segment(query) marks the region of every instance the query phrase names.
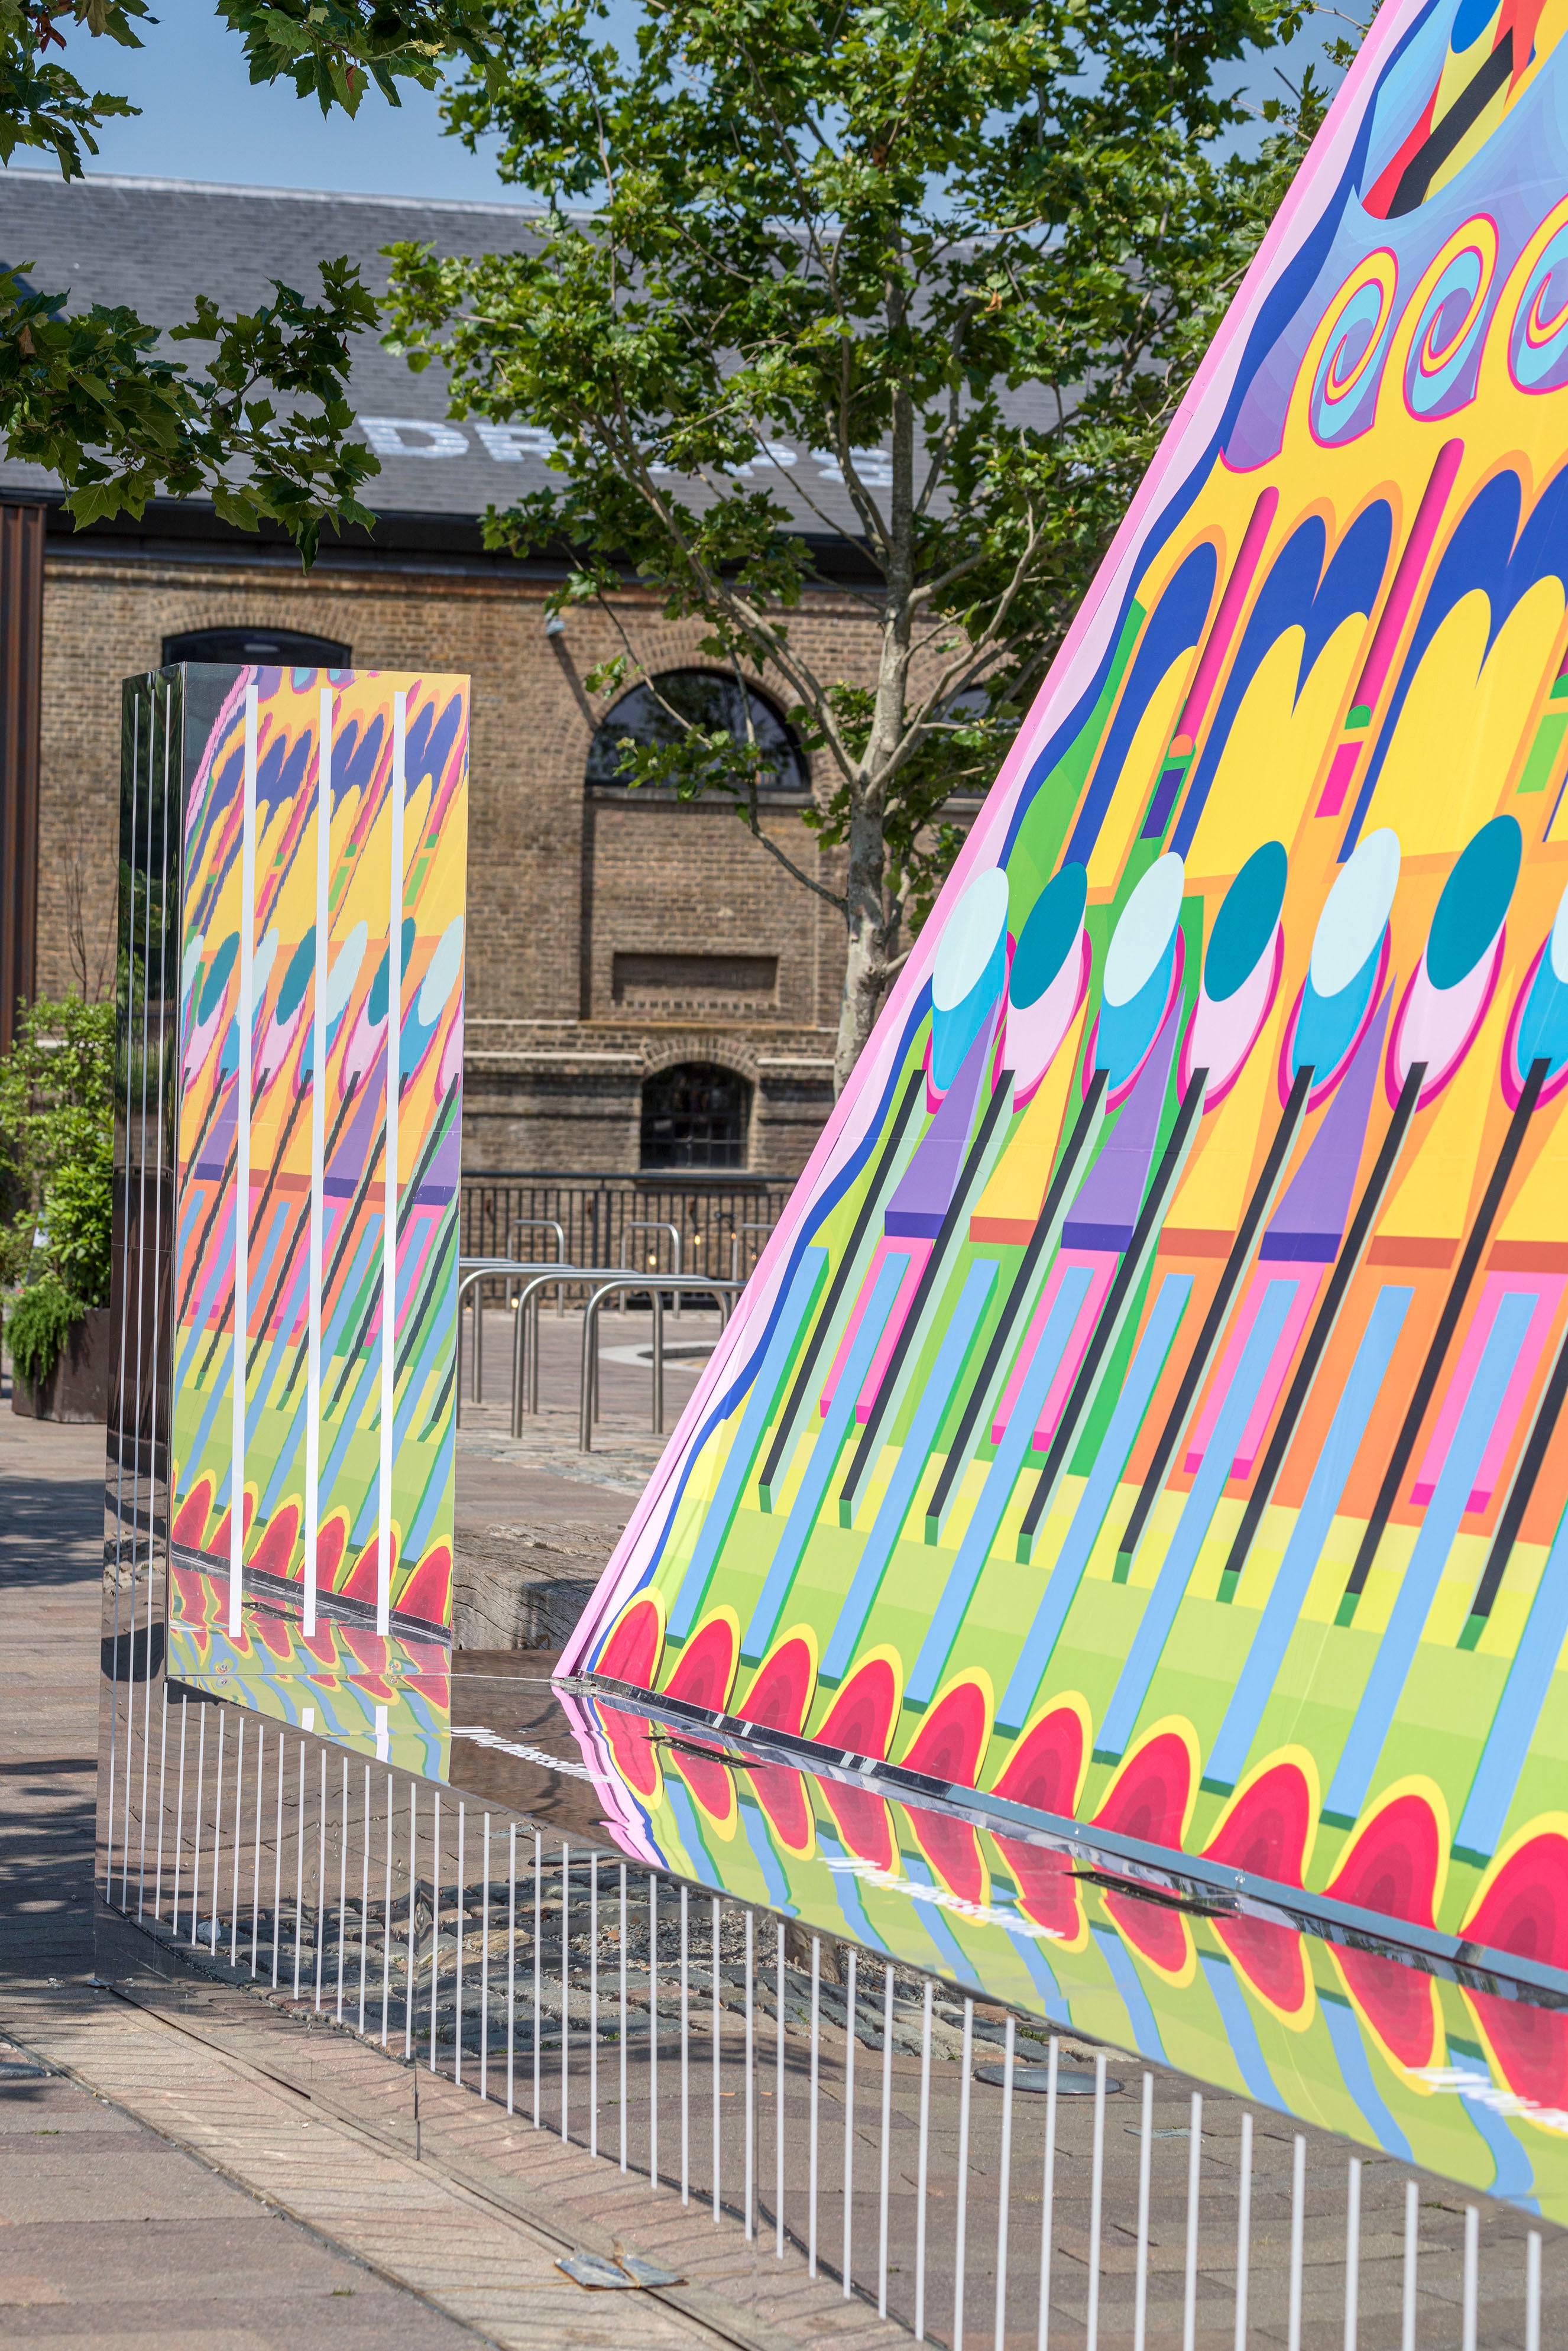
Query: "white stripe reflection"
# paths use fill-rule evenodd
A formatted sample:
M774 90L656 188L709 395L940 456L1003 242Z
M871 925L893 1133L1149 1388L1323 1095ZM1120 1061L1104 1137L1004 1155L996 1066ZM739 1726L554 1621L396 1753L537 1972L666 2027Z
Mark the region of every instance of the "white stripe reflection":
M235 1638L242 1629L246 1439L246 1374L253 1058L256 771L258 716L256 685L253 680L246 689L237 1010L238 1048L235 1165L233 1343L228 1634Z
M310 1123L310 1170L305 1490L303 1630L308 1636L316 1631L319 1526L323 1249L324 1246L324 1161L327 1020L326 1003L329 967L329 919L333 693L326 687L320 692L316 823L315 967L312 992L312 1061Z
M402 943L404 882L403 834L405 779L406 691L393 695L391 855L388 959L388 1019L385 1057L386 1088L381 1337L380 1458L377 1565L377 1632L384 1637L390 1631L392 1486L394 1435L397 1304L399 1111L402 969Z

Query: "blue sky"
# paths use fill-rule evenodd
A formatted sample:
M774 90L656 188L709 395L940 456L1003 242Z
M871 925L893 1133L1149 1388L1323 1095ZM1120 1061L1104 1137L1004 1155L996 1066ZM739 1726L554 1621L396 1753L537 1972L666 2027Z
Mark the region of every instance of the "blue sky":
M208 0L152 0L159 24L146 30L141 52L73 35L68 51L73 72L89 87L118 90L143 110L138 118L109 122L99 135L99 155L88 161L89 172L252 185L522 203L522 193L501 185L492 164L441 133L436 98L406 82L396 110L372 91L352 121L337 110L325 120L315 99L300 102L289 84L256 89L248 80L241 40L224 26ZM18 152L12 164L56 170L52 154Z
M134 52L72 32L67 55L85 85L119 90L142 110L138 117L105 125L91 172L253 185L523 203L525 193L501 184L488 154L471 155L458 141L442 135L436 98L405 83L402 105L395 110L371 92L352 121L337 110L325 120L315 100L298 101L288 84L257 89L247 80L241 41L223 26L207 0L153 0L160 22L146 31L143 49ZM1253 63L1239 75L1263 93L1275 87L1270 68ZM12 167L56 169L52 155L18 151ZM616 0L611 24L625 30L634 14L635 0ZM1291 52L1291 66L1316 53L1319 44L1311 28Z

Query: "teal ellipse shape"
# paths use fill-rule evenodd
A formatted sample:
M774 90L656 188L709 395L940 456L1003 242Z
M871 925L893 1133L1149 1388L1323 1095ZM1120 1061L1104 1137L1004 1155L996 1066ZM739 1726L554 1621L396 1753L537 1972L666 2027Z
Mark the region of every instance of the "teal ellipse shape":
M1058 976L1078 939L1086 904L1086 870L1081 863L1066 863L1041 892L1023 925L1012 961L1009 994L1014 1006L1022 1010L1036 1003Z
M275 1009L275 1019L281 1022L289 1019L301 1002L314 973L316 957L316 933L314 924L306 932L288 964Z
M1433 919L1426 951L1427 973L1434 988L1449 989L1471 974L1503 923L1516 885L1522 855L1522 834L1516 820L1504 814L1486 823L1463 850L1446 883Z
M202 1025L215 1012L237 956L239 944L237 931L230 934L221 942L207 974L198 1000L197 1023Z
M1229 998L1250 975L1270 943L1281 912L1288 874L1288 856L1282 842L1268 841L1252 853L1237 873L1220 905L1206 954L1203 973L1204 992L1217 1004Z

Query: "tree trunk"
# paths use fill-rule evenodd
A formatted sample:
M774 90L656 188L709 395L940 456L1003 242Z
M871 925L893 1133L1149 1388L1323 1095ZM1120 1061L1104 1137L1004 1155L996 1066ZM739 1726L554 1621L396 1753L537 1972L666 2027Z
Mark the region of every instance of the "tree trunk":
M834 1061L835 1092L841 1094L871 1033L883 1000L887 958L882 886L885 856L880 803L873 810L858 799L851 818L847 892L847 956Z

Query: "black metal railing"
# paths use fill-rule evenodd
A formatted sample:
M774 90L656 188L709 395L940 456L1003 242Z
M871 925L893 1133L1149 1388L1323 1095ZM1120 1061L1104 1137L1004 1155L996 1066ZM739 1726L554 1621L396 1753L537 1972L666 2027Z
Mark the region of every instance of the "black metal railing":
M565 1237L565 1261L585 1266L612 1267L745 1279L750 1273L793 1188L792 1181L740 1175L661 1171L656 1176L504 1170L466 1173L462 1185L462 1254L468 1259L491 1257L549 1262L559 1251L557 1227ZM680 1236L679 1264L674 1249Z

